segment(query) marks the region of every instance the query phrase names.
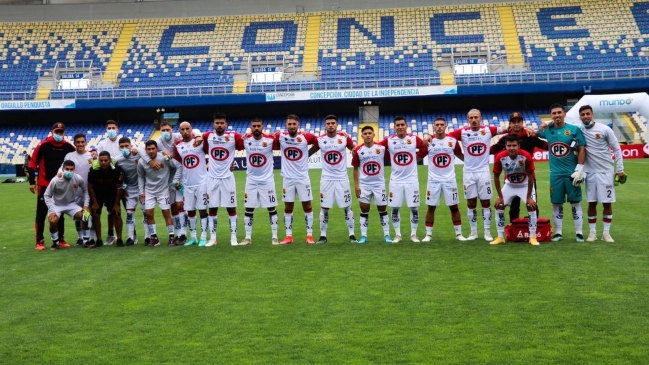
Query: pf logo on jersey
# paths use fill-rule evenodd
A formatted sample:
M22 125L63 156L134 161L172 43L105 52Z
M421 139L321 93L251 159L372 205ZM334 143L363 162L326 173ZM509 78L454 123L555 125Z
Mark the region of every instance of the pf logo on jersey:
M410 164L413 160L413 155L409 152L402 151L395 154L394 153L393 162L396 164L400 166L405 166Z
M526 175L525 174L515 173L516 174L511 174L507 176L507 179L512 183L522 183L525 179Z
M451 162L451 156L445 153L442 153L435 156L432 161L434 165L435 166L439 168L444 168L449 166Z
M486 144L482 143L474 143L476 144L472 144L467 147L467 152L472 156L481 156L487 151L487 147Z
M377 175L381 172L381 168L379 163L376 161L369 161L363 165L362 168L363 171L366 175L371 176Z
M256 168L263 167L267 162L267 157L262 154L257 153L253 153L248 157L249 163L251 166Z
M568 145L564 143L560 142L555 142L557 143L553 143L550 147L550 153L556 157L563 157L569 154L570 149Z
M188 169L192 169L197 167L198 166L200 161L198 156L194 155L188 155L183 158L183 166Z
M340 163L343 159L343 156L341 152L337 151L329 151L323 154L323 160L328 164L332 165L336 165Z
M216 147L212 149L210 153L213 159L217 161L222 161L226 160L229 156L229 152L227 149L220 147Z
M284 156L290 161L296 161L302 158L302 152L299 148L293 147L289 147L284 150Z

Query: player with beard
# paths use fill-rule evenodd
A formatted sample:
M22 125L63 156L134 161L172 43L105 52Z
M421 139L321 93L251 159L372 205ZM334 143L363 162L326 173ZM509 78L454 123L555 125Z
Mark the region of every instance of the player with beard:
M82 133L78 133L73 136L73 141L76 151L67 154L64 158L64 160L69 160L75 163L75 173L79 175L83 179L87 187L88 174L92 166L92 154L86 148L86 136ZM86 243L91 239L96 239L95 231L89 229L88 222L82 222L82 220L75 220L75 226L78 238L76 245L81 246ZM82 189L76 189L77 194L75 203L80 206L84 206L84 198ZM63 173L65 167L61 165L61 172L58 176Z

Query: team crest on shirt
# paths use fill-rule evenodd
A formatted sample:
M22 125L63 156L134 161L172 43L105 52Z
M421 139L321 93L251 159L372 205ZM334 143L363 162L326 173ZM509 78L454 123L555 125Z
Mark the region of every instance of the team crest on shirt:
M375 150L376 154L380 154L380 149L376 148L378 149Z
M563 133L567 136L570 136L571 135L571 131L569 130L567 130Z
M225 136L225 141L227 142L231 141L230 140L229 136Z
M390 198L394 197L393 196L393 192L390 192L389 195Z
M427 189L426 195L429 196L431 195L431 192L428 190Z
M406 142L408 144L412 144L412 141L409 139L407 139Z
M76 189L77 189L78 185L77 184L73 184L73 188Z
M595 139L601 139L601 134L597 133L595 135Z
M302 138L301 137L297 137L297 142L300 143L302 142Z
M248 198L248 194L246 193L244 193L244 198L247 199Z
M486 135L486 131L485 130L481 130L480 133L483 137L484 136Z
M522 167L523 165L524 167L524 161L520 160L518 162L518 166Z
M283 189L283 194L287 193L286 192L286 190L284 187Z
M263 148L267 147L267 142L262 142L262 147L265 147Z
M453 144L450 140L448 143L448 147L452 147Z
M342 139L337 139L338 144L342 144Z
M322 193L320 193L320 197L321 199L324 198L324 194Z

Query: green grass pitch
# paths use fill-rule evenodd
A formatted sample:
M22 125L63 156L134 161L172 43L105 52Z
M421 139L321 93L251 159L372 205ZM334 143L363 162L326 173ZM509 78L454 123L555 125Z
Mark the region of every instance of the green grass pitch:
M571 214L564 221L565 241L534 247L516 242L494 247L483 241L455 242L448 208L438 208L433 243L384 244L376 210L371 211L369 245L350 245L341 209L331 209L328 245L309 246L303 243L305 232L302 208L296 208L294 231L296 245L271 247L267 211L257 210L251 247L230 247L226 211L219 211L219 244L212 248L145 248L142 244L128 248L105 247L95 250L76 248L39 252L34 250L33 227L35 201L26 184L1 184L0 189L3 205L0 215L0 362L4 364L195 364L383 363L508 364L649 364L649 244L647 222L649 194L649 160L626 160L629 183L618 188L612 230L616 243L575 243ZM547 163L537 163L541 216L550 218ZM243 238L243 172L236 172L239 200L239 239ZM311 170L311 180L318 197L320 170ZM405 236L409 231L408 212L404 208L402 226ZM421 207L419 236L423 238L425 205ZM315 233L317 239L319 203L314 201ZM463 233L468 234L465 206L462 201ZM68 220L67 241L75 239L72 223ZM422 191L425 187L426 167L419 169ZM280 202L280 239L284 236L282 208ZM357 237L359 208L354 197ZM601 206L597 224L601 236ZM276 171L279 193L281 181Z

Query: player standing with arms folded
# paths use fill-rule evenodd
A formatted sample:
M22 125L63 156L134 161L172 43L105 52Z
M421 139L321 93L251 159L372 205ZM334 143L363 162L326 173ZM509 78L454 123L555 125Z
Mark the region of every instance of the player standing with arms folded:
M45 202L44 195L45 191L49 184L51 179L55 177L67 154L75 151L75 147L64 140L65 132L65 125L62 123L55 123L51 131L52 135L38 144L34 151L28 168L30 173L28 175L30 192L38 195L36 210L35 225L36 237L36 250L45 250L44 239L44 228L45 220L48 216L48 207ZM66 244L64 240L64 220L62 216L58 221L59 244ZM38 177L35 175L38 171Z
M260 207L267 208L270 222L272 239L271 243L279 246L278 231L277 199L275 190L273 149L275 148L274 138L263 134L263 123L262 119L256 117L251 120L251 134L245 136L243 142L247 157L247 170L244 200L245 208L245 215L244 219L245 231L245 238L238 245L247 245L251 244L251 240L252 228L254 220L254 209Z
M163 168L157 170L152 167L140 159L138 163L138 182L140 203L144 203L147 217L147 222L151 236L151 241L147 244L148 248L161 245L157 236L154 215L154 209L156 204L160 207L166 224L169 237L168 247L178 246L174 233L173 221L170 212L169 182L169 176L173 175L172 183L180 188L181 166L175 159L169 159L158 152L157 144L154 140L150 140L145 143L146 151L150 159L162 164Z
M461 215L458 208L459 198L455 169L455 158L465 159L459 144L456 139L446 135L447 123L444 118L436 118L433 127L435 134L428 144L428 178L426 196L426 202L428 209L426 216L426 237L421 241L426 242L431 241L433 232L435 209L440 204L442 193L446 204L450 210L456 239L460 241L466 241L461 231Z
M375 134L372 126L363 126L361 133L364 143L353 150L352 157L352 165L354 169L353 175L355 184L355 190L361 211L360 216L360 225L361 237L358 242L362 244L367 243L367 235L369 220L370 205L373 199L377 208L386 243L393 243L389 233L389 226L387 210L387 200L384 173L384 162L386 150L385 147L374 143Z
M209 200L209 225L212 238L206 246L212 246L216 244L217 220L218 207L225 207L228 212L232 246L238 245L237 237L236 186L235 179L230 167L234 159L235 151L244 149L241 135L235 132L226 132L227 124L226 115L221 113L214 113L213 120L214 131L203 133L203 152L209 155L209 165L207 185Z
M494 183L498 196L495 202L497 217L497 229L498 235L496 239L489 243L493 245L501 244L505 242L504 236L505 226L505 206L509 206L515 197L526 202L529 218L528 222L529 226L529 243L535 246L539 245L536 234L537 224L537 219L536 204L534 190L534 185L535 167L531 155L525 151L519 148L519 138L515 135L508 135L506 141L506 150L499 153L495 156L493 171L494 177ZM505 174L505 185L501 190L500 175L504 170Z
M45 203L48 208L48 217L50 234L52 241L51 251L63 247L71 247L66 243L59 240L58 222L62 214L66 214L76 221L77 220L87 222L90 216L88 212L89 198L86 182L77 174L75 174L75 167L74 162L67 160L63 162L63 170L62 177L54 176L50 182L43 195ZM76 204L77 190L81 190L83 198L83 207Z
M336 115L327 115L325 118L325 134L316 138L316 141L309 151L309 156L321 149L322 152L322 173L320 185L321 206L320 217L320 228L321 234L317 244L323 244L327 242L327 230L329 218L329 209L333 206L334 202L345 211L345 219L348 229L350 243L357 243L354 231L355 225L353 211L351 210L352 198L347 170L346 149L353 151L355 146L350 136L338 132L338 123Z
M308 146L316 143L316 137L309 133L303 133L299 132L300 123L298 115L290 114L286 117L286 132L275 134L275 148L279 148L281 152L281 175L283 178L283 199L285 207L284 221L286 232L286 238L280 242L281 245L293 243L292 231L293 219L293 212L296 194L299 196L305 215L306 230L307 234L306 241L307 244L315 244L312 234L313 232L313 214L311 202L313 198L313 194L309 176L308 159Z
M587 143L585 148L587 157L584 163L584 171L586 175L586 192L588 204L588 214L589 234L586 240L590 242L597 240L596 230L597 210L597 203L603 203L603 232L602 239L606 242L615 242L610 233L610 228L613 216L612 204L615 200L614 176L618 181L626 181L626 175L624 171L622 151L612 129L605 125L593 121L593 109L587 104L579 108L580 118L584 126L580 126ZM611 173L613 163L610 152L612 148L615 158L615 174Z
M477 109L473 109L468 112L467 117L469 123L468 127L458 129L448 134L450 136L462 142L462 146L464 155L463 178L464 194L467 201L467 214L471 230L470 236L466 240L474 240L478 238L477 209L477 200L480 199L483 213L484 240L489 241L493 240L490 229L491 225L491 199L493 195L491 183L491 175L489 169L489 154L491 139L496 135L507 132L494 126L483 126L481 112Z
M553 104L550 109L552 124L540 126L538 135L547 140L549 147L550 179L550 191L553 208L553 218L555 226L555 233L552 238L553 243L563 240L562 228L563 224L563 205L566 200L570 203L575 227L577 242L584 242L583 231L583 211L580 203L582 199L581 185L585 179L584 168L584 163L586 159L586 141L579 127L565 123L566 112L564 106L560 104Z
M389 205L392 209L392 221L395 232L394 243L402 242L400 222L400 209L405 198L406 206L410 209L411 231L411 242L421 242L417 236L417 231L419 220L420 191L418 178L417 161L427 155L427 145L417 136L407 133L407 124L404 116L397 116L394 120L394 127L396 134L386 138L378 144L386 147L392 163L389 186Z

